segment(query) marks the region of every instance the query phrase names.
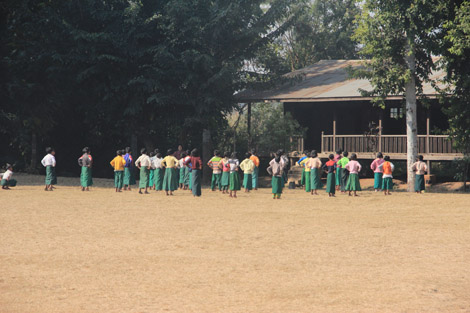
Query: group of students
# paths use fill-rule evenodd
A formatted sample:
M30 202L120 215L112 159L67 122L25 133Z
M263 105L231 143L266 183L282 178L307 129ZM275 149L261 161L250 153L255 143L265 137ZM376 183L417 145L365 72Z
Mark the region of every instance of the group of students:
M236 197L236 193L243 187L247 193L249 191L258 189L258 179L260 162L254 151L248 152L245 154L245 158L240 164L237 152L225 152L222 158L219 151L215 149L214 156L208 161L207 165L212 169L211 186L211 190L214 191L218 190L225 194L227 194L231 197ZM239 171L243 171L243 180L240 181Z
M140 150L141 154L134 163L131 150L128 146L125 150L118 150L115 157L110 163L114 170L115 192L121 192L123 188L130 191L132 185L136 185L136 181L133 175L133 165L139 169L139 194L149 194L149 190L165 191L167 196L173 195L173 192L179 188L192 190L194 196L201 196L201 178L202 162L197 149L193 149L191 152L187 151L176 153L172 149L168 149L165 158L157 148L149 153L145 147Z
M362 166L357 160L357 155L353 152L349 158L349 152L338 150L335 155L330 154L327 162L323 165L315 150L310 153L306 150L303 156L298 160L297 164L303 167L301 184L305 186L305 190L313 195L318 195L317 191L322 188L321 180L322 172L327 173L326 191L330 197L334 197L337 190L343 193L348 192L349 195L357 196L357 191L361 191L359 176Z
M164 190L167 195L172 195L175 190L179 189L191 191L195 197L201 196L202 161L198 149L183 151L181 144L176 152L168 148L165 158L157 148L149 153L146 148L142 148L140 157L134 163L130 147L116 151L116 157L109 163L114 170L114 181L115 191L131 190L131 186L136 184L133 167L139 168L139 192L148 194L150 190L160 191ZM303 168L301 182L307 192L317 196L322 186L321 180L322 172L327 173L326 190L330 197L334 197L337 191L351 195L357 196L357 191L361 191L359 173L363 168L357 160L357 155L353 152L350 157L347 151L337 150L336 155L330 154L327 162L323 164L316 151L304 152L297 164ZM212 192L218 190L236 199L237 193L243 187L246 193L257 189L260 161L254 151L246 153L244 161L239 162L237 153L224 152L223 158L219 151L215 150L214 155L206 164L212 169L211 188ZM393 178L392 174L395 168L394 164L390 162L390 157L379 152L370 167L374 172L374 188L376 192L383 191L385 195L390 195L393 188ZM277 150L266 171L272 176L271 182L273 199L280 199L284 187L287 181L287 175L289 164L289 160L283 150ZM82 191L89 191L89 187L93 185L92 172L93 159L90 148L84 147L82 156L78 159L78 163L81 168L80 181ZM57 182L55 152L54 148L48 147L46 151L46 155L41 161L42 165L46 168L45 191L52 191ZM415 184L415 190L418 194L425 190L424 174L428 171L422 155L419 155L416 162L412 166L412 170L416 173ZM6 170L2 177L1 184L3 190L16 185L16 180L12 179L13 166L7 163ZM240 180L239 172L243 172L243 181Z
M162 156L158 149L149 153L145 148L141 148L141 156L135 161L135 165L139 170L139 193L149 194L149 189L157 191L164 190L167 195L171 196L176 189L190 190L195 197L201 196L202 161L197 148L190 151L183 151L181 147L175 152L171 149L167 150L166 157ZM206 163L212 170L211 188L213 192L217 190L232 197L237 197L237 192L243 185L246 193L253 189L257 189L258 183L259 159L254 153L247 153L246 158L240 163L236 152L232 153L226 152L222 159L220 152L216 150L213 157ZM130 148L126 148L126 155L122 156L124 151L118 150L115 157L110 163L115 173L115 192L121 192L122 188L130 190L135 181L132 176L132 171L128 170L130 175L126 175L126 168L131 169L133 164ZM244 182L240 182L239 169L244 172Z
M357 196L357 192L362 190L360 184L359 174L362 169L361 165L357 160L357 155L353 152L349 158L349 152L338 149L335 154L330 154L327 162L323 165L315 150L310 153L306 150L297 163L299 166L303 167L301 185L305 186L305 190L314 195L318 194L316 190L321 189L321 176L322 170L327 173L326 191L330 197L334 197L337 191L351 195ZM374 189L376 192L383 191L385 195L390 195L393 188L393 172L395 168L394 164L390 160L390 156L384 156L380 151L369 167L374 171ZM420 193L425 190L425 184L424 175L428 169L422 155L418 155L416 162L412 165L412 169L415 173L415 192Z

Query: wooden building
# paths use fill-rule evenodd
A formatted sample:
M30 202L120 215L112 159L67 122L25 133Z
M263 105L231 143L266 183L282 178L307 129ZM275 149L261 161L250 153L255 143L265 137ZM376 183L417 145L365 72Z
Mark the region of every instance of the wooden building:
M385 110L372 105L371 98L361 96L359 89L373 90L368 80L356 79L348 79L347 68L361 66L361 60L330 60L319 62L309 67L285 75L300 78L273 89L259 92L253 91L242 91L238 96L240 101L248 104L265 101L277 101L283 103L285 112L289 112L302 126L308 129L305 138L297 138L297 147L292 156L305 149L309 150L316 149L322 158L340 148L352 152L356 152L361 159L373 159L378 150L397 160L406 160L406 127L403 95L392 95L386 98L387 105ZM424 101L418 99L418 151L424 156L425 160L448 161L462 155L453 148L452 142L446 135L436 135L435 132L448 129L448 122L437 99L437 93L430 84L425 84L424 89L428 105L423 105ZM433 79L444 77L444 72L436 72L432 74Z

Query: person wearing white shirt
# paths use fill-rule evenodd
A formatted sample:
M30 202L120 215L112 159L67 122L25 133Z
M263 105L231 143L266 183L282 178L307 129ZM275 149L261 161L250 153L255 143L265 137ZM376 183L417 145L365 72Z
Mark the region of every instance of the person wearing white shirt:
M136 160L135 164L140 170L139 191L140 194L142 194L142 189L146 188L145 189L145 193L148 194L149 180L149 176L151 165L151 161L148 155L147 156L147 152L146 148L142 148L141 151L141 156Z
M150 162L149 179L149 187L152 191L153 190L155 189L154 180L155 170L156 168L154 166L154 160L156 159L155 152L150 152L149 156Z
M45 189L45 191L52 191L53 189L53 185L57 184L57 179L55 170L56 162L55 155L55 151L52 147L47 147L46 150L47 155L41 160L42 165L46 168Z
M3 175L2 177L1 184L3 190L7 190L11 189L8 187L12 187L16 186L17 182L15 179L12 179L13 172L13 168L12 165L8 164L6 164L6 171Z
M162 153L158 152L155 157L152 161L152 165L155 169L154 178L154 182L155 190L158 191L162 190L163 181L164 173L164 168L162 164L163 159L161 154Z

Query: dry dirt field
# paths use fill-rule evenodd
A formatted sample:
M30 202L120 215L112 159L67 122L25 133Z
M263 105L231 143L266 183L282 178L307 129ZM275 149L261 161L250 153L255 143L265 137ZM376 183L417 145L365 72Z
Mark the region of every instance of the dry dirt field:
M44 192L39 185L43 177L28 179L19 175L19 186L10 191L0 191L0 312L254 312L470 312L470 195L446 193L428 193L421 195L395 192L389 197L364 190L357 199L343 195L330 200L323 191L320 196L313 197L300 190L286 190L282 200L271 200L269 189L263 189L235 199L204 189L202 198L193 198L188 192L178 191L172 198L160 194L140 195L135 191L117 194L110 188L97 187L88 192L81 192L78 187L59 185L55 192ZM76 184L78 179L58 179L66 185ZM100 186L110 186L110 181L96 180Z

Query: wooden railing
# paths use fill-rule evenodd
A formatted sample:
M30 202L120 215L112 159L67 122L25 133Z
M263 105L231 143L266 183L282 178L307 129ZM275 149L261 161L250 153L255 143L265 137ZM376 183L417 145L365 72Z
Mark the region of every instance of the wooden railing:
M402 154L406 154L407 150L407 139L406 135L382 135L378 136L354 135L325 135L322 131L322 143L321 145L322 153L327 153L335 151L337 148L341 148L346 151L362 153L371 152L376 152L380 151L384 153ZM418 153L423 154L458 154L458 152L453 146L453 140L444 135L418 135Z

